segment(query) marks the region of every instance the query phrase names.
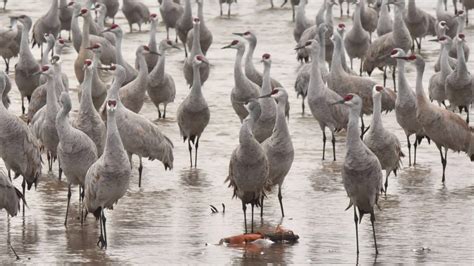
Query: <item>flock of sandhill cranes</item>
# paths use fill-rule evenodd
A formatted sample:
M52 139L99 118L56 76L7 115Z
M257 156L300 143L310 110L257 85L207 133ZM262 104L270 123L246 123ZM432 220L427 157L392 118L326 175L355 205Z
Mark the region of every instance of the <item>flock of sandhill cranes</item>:
M213 40L212 32L206 27L203 11L203 0L197 0L197 18L192 16L191 0L184 0L184 7L177 1L161 0L160 12L167 31L167 38L157 44L158 15L138 0L123 0L122 10L132 31L135 23L141 32L142 24L150 23L150 44L137 46L135 66L126 62L122 54L123 29L115 23L105 26L105 19L113 19L119 8L118 0L88 1L84 3L52 0L50 10L34 23L28 15L11 16L11 26L0 29L0 53L9 72L11 58L18 57L14 70L16 86L21 93L23 120L8 111L11 81L4 71L0 72L0 92L3 102L0 106L0 154L9 175L0 174L0 208L5 208L12 217L16 215L22 200L25 204L25 189L37 184L43 169L42 153L46 153L49 171L57 159L59 166L59 179L64 173L69 185L65 225L67 221L72 185L78 185L83 206L100 221L100 236L98 244L101 248L107 247L106 219L103 210L112 207L127 191L130 179L132 154L139 157L139 187L142 179L142 157L161 161L166 169L173 169L173 142L161 132L160 127L139 114L147 94L157 108L159 119L166 119L166 105L174 101L176 92L174 80L165 70L166 50L179 49L178 39L182 42L186 58L183 67L183 75L190 88L188 96L180 104L176 115L181 135L188 144L190 165L196 167L200 137L210 120L211 113L201 87L210 77L210 65L205 56ZM337 3L332 0L325 0L321 5L314 23L305 16L306 0L292 1L297 59L306 63L300 69L295 84L297 95L302 97L302 110L304 114L306 97L312 114L319 124L323 134L323 161L326 147L326 127L331 133L333 160L336 160L335 138L338 131L347 130L346 153L342 171L343 182L353 208L358 252L358 223L364 214L370 214L377 254L374 208L382 192L387 193L388 177L392 172L396 174L404 154L398 137L383 127L382 112L395 111L397 121L407 135L409 166L412 162L410 135L415 134L413 161L415 165L417 145L425 138L438 146L442 162L444 183L448 149L465 153L474 161L474 132L469 127L469 108L473 102L474 79L466 67L469 51L464 30L468 10L474 8L474 0L462 0L463 9L452 13L443 8L443 0L437 2L437 18L418 8L414 0L383 0L356 2L352 28L346 31L346 24L334 25L332 10ZM260 73L252 63L258 39L253 31L234 34L242 37L221 48L237 50L234 68L234 87L231 92L231 104L242 124L239 135L239 144L232 153L227 180L242 204L247 233L246 208L249 203L252 209L251 232L253 229L254 207L260 207L262 216L265 193L277 185L282 217L284 213L281 188L294 160L294 151L286 119L289 112L288 94L281 84L270 76L272 57L268 52L261 57L264 71ZM66 42L58 36L62 30L69 31L73 48L79 53L74 63L75 76L80 84L80 105L78 114L73 122L68 115L72 108L69 92L69 81L61 69L61 54ZM423 57L413 52L421 47L422 39L431 35L441 46L441 53L435 67L438 72L430 80L428 98L425 93L422 81L425 65ZM362 77L362 72L372 73L375 68L383 70L385 83L387 69L392 71L395 90L377 84L369 77ZM405 77L405 62L414 62L417 72L415 92ZM42 59L38 62L30 50L29 31L33 32L32 45L41 47ZM23 177L22 193L12 185L11 174ZM360 58L359 73L353 72L353 61ZM467 122L452 110L467 111ZM113 72L113 81L109 85L102 77ZM370 126L364 124L363 115L372 115ZM220 0L221 12L223 3L229 4L228 15L233 0ZM170 39L169 29L176 29L176 40ZM389 4L394 8L394 17L390 15ZM242 67L246 46L247 41L249 47ZM27 110L24 101L25 96L29 102ZM383 185L382 169L386 172Z

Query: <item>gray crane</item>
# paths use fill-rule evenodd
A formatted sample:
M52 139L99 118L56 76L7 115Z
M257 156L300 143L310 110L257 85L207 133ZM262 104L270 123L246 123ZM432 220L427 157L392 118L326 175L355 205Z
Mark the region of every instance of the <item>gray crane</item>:
M2 122L0 129L0 156L3 160L6 168L10 173L10 170L15 173L15 177L22 176L23 180L22 187L24 196L26 185L30 189L33 184L36 186L42 170L42 163L39 143L27 126L22 120L15 115L10 113L3 104L0 104L0 118ZM4 92L6 85L5 73L0 70L0 95Z
M59 11L58 0L51 0L51 5L47 13L38 19L33 26L32 30L33 36L32 41L33 39L32 48L36 45L42 48L42 43L46 42L44 35L46 33L51 33L54 37L58 37L61 30L61 22L59 18Z
M124 85L129 83L133 80L138 76L138 74L137 70L124 60L122 53L122 48L123 32L119 25L115 24L112 24L112 25L104 31L109 32L115 33L114 34L116 38L115 55L115 57L116 63L122 66L126 71L126 77ZM104 48L103 46L103 52L104 50L105 46Z
M76 118L73 124L73 126L83 132L95 143L98 156L102 155L105 146L106 126L96 109L93 100L93 91L92 93L94 74L97 70L95 64L89 60L86 60L83 65L85 76L84 81L82 84L82 92L79 110Z
M58 157L67 180L68 184L68 197L66 213L64 224L66 227L71 195L71 185L77 185L83 188L87 171L92 164L97 160L97 149L95 143L83 132L75 128L70 124L69 117L69 113L72 107L71 100L67 91L63 91L60 97L61 108L56 116L56 128L58 133L59 141L57 149ZM83 216L81 211L81 223ZM80 198L84 197L82 196L80 191Z
M260 115L253 125L252 129L254 137L261 143L272 135L273 129L275 124L276 116L276 105L274 100L269 98L259 98L258 100L260 107L261 111ZM269 94L272 90L271 85L271 81L270 72L272 60L271 59L271 55L267 53L262 55L262 61L264 66L263 81L262 86L260 89L260 96Z
M123 3L122 7L122 11L124 14L128 22L130 30L130 34L132 31L132 25L134 24L138 24L139 30L140 33L141 31L141 26L144 22L145 24L149 22L150 12L147 6L143 3L138 0L124 0Z
M149 38L148 47L151 51L156 53L158 52L158 48L156 40L156 36L158 23L158 17L156 13L152 13L150 16L150 27ZM158 61L158 55L150 53L149 53L144 54L144 55L147 66L147 70L149 74L151 72ZM140 68L139 62L139 58L137 57L135 61L135 68L139 70Z
M385 0L382 0L378 19L376 32L379 37L386 34L391 32L392 30L393 24L393 20L391 16L390 15L389 8L387 2L389 1Z
M61 31L64 30L68 31L69 35L69 40L71 40L71 25L73 9L68 8L68 4L67 0L59 0L59 18L61 25Z
M19 90L21 95L22 109L22 114L24 114L26 109L25 110L24 99L25 97L30 101L33 91L38 87L39 83L39 75L32 75L40 70L40 66L34 57L30 49L28 35L31 28L32 23L31 18L25 15L21 15L17 17L12 17L12 19L17 20L23 25L18 62L15 66L15 82Z
M446 79L453 71L449 63L449 57L448 53L450 48L452 44L452 39L448 36L444 36L435 40L441 44L440 61L440 65L441 71L436 73L430 78L428 90L429 90L429 99L432 101L437 101L439 105L443 104L445 106L446 95L445 91L446 85Z
M383 179L381 165L377 157L364 143L360 138L358 117L362 110L363 100L355 94L347 94L344 99L335 103L349 105L349 120L347 130L346 147L347 149L342 171L342 176L345 189L350 200L349 205L346 210L353 206L354 210L354 220L356 231L357 255L359 252L358 227L359 220L360 222L364 214L370 214L370 218L372 227L376 255L378 251L374 224L375 220L374 207L378 204L379 195L383 185ZM359 218L356 210L357 209L359 213Z
M159 49L159 56L157 64L155 64L153 70L149 74L146 88L148 95L153 103L154 103L158 111L158 118L166 119L166 109L168 104L174 101L176 93L175 83L173 77L169 74L165 72L165 68L166 50L171 48L178 49L180 48L170 40L165 39L160 42ZM163 104L163 115L160 109L160 104Z
M193 28L193 18L191 4L191 0L185 0L184 10L182 15L180 17L176 23L176 30L177 34L183 45L185 52L185 57L189 56L188 55L187 46L187 35L189 31Z
M403 13L403 18L413 41L412 50L416 49L415 48L415 41L419 50L421 50L421 42L422 38L428 35L432 35L435 36L436 34L434 26L435 26L436 22L431 22L437 20L432 16L426 12L416 7L415 0L408 0L408 6L407 10Z
M15 187L12 182L4 172L0 170L0 210L5 209L8 215L12 216L12 217L16 216L20 209L20 204L22 201L25 202L23 194Z
M115 22L115 16L117 13L119 9L119 0L100 0L100 2L104 4L106 6L107 10L106 17L112 18L114 24Z
M444 21L440 21L438 24L438 37L434 39L432 39L429 41L439 42L440 39L445 39L448 41L441 47L445 46L448 51L448 56L451 49L453 44L453 40L448 36L444 34L447 28L447 23ZM435 64L434 68L435 72L437 72L441 71L441 59L442 51L441 51ZM456 67L457 62L457 58L448 57L448 63L452 70Z
M395 11L393 27L392 32L386 34L381 36L375 40L370 45L363 64L363 70L367 72L370 76L373 70L376 68L384 69L384 87L386 83L386 71L389 66L393 68L392 72L392 76L394 84L394 88L396 88L395 78L396 66L395 60L390 57L391 51L396 48L400 48L407 52L412 46L412 41L410 33L403 18L403 14L405 9L405 0L389 0L387 4L393 4L396 6Z
M200 21L199 31L200 30L199 40L201 48L202 51L205 56L212 43L213 39L212 32L208 29L205 23L203 9L203 0L196 0L198 7L197 13ZM192 50L193 45L193 36L195 33L194 29L192 29L188 32L187 41L187 45L189 50Z
M416 116L416 93L411 89L405 76L405 60L397 59L397 68L399 69L397 97L395 103L395 113L397 122L402 128L407 138L407 142L409 159L409 166L412 166L410 136L415 134L414 149L414 154L413 165L416 165L416 157L417 147L421 142L424 137L426 137L422 126ZM393 58L406 56L406 54L401 48L397 48L392 51L391 55Z
M286 107L288 99L288 95L285 89L279 88L274 90L269 94L261 96L259 97L272 97L277 103L277 113L275 125L272 136L266 139L262 144L263 150L265 151L268 162L269 170L267 180L268 178L268 186L265 188L268 192L273 187L278 185L278 197L280 205L282 217L285 217L282 199L282 194L281 190L284 180L291 168L294 158L294 150L285 115ZM261 202L261 217L263 217L263 202L264 198L262 195Z
M445 82L445 88L446 96L452 106L457 106L461 111L463 107L467 114L466 122L469 124L469 110L474 98L473 91L473 82L472 76L468 70L466 63L466 59L464 55L463 47L466 42L464 33L460 33L457 37L457 44L458 56L457 65L453 72L448 75Z
M242 66L242 62L245 51L245 44L237 40L233 40L229 45L222 47L222 49L236 49L237 53L235 62L234 67L234 86L231 92L231 103L234 110L241 122L245 119L248 115L247 109L244 107L244 103L248 102L251 99L256 99L259 95L259 91L260 87L247 78L243 72Z
M197 33L193 35L193 46L190 53L190 56L187 57L184 62L183 72L187 83L191 88L193 79L193 69L192 65L193 59L198 55L204 55L204 54L201 48L200 39L200 25L201 23L199 18L193 18L193 30ZM202 85L208 79L210 70L209 64L200 64L200 76L201 74L200 80Z
M293 31L293 36L296 42L299 42L301 36L306 29L314 25L314 23L307 18L306 15L305 8L307 4L307 0L304 0L299 2L296 12L295 27Z
M106 219L104 213L106 208L112 209L114 204L125 195L129 187L129 183L131 174L131 166L120 135L119 134L116 119L116 113L119 101L118 94L116 92L115 99L109 98L106 103L108 121L107 126L107 134L104 152L95 163L93 163L87 172L85 179L85 194L84 203L88 212L93 213L96 218L99 219L100 231L100 236L97 245L101 248L107 248ZM120 65L116 68L122 68Z
M83 17L83 24L81 44L78 55L74 63L74 70L77 79L81 84L84 78L83 68L83 64L84 60L93 58L92 52L87 49L91 44L100 43L102 47L101 62L108 65L117 62L116 54L120 49L119 41L122 41L117 38L116 48L104 37L90 34L90 26L92 22L92 16L90 10L83 8L77 16Z
M392 171L397 176L397 171L401 165L401 157L405 156L401 150L401 144L395 134L385 129L383 125L381 114L381 103L382 95L384 92L384 87L379 85L375 85L373 91L373 115L370 129L368 131L363 140L366 145L377 157L380 163L382 170L386 171L386 177L384 185L384 192L386 196L388 185L388 177Z
M112 99L117 102L116 117L120 135L122 139L125 148L131 160L133 154L139 155L140 164L138 169L139 173L139 188L141 185L141 179L143 167L142 164L142 157L146 157L150 160L158 159L165 166L165 170L173 168L173 145L170 139L163 134L158 127L146 118L127 109L121 102L119 96L119 90L125 79L125 69L118 65L108 68L115 71L114 76L114 80L109 90L107 99Z
M342 99L342 97L334 91L330 89L325 85L321 74L320 65L322 59L317 56L324 48L315 40L310 40L306 45L311 50L313 59L311 64L311 68L309 82L307 89L308 103L312 114L318 122L323 134L323 161L325 158L326 134L325 129L328 128L331 132L332 136L333 156L333 160L336 161L335 141L335 137L334 133L346 128L347 128L348 118L348 112L347 107L340 105L331 104ZM323 65L326 61L322 61Z
M197 157L199 142L202 133L208 125L210 118L210 111L202 91L200 79L200 64L207 64L207 62L201 54L195 57L193 64L193 74L194 80L189 94L183 101L178 108L177 115L178 125L180 130L180 134L183 138L183 142L188 141L188 146L190 157L190 166L193 167L192 154L192 147L191 143L193 143L195 150L195 154L194 167L197 168Z
M6 67L5 71L8 73L9 71L9 67L10 59L19 55L22 31L23 26L19 25L15 18L10 18L10 26L6 28L0 29L0 55L4 60Z
M252 130L261 113L260 105L255 99L246 104L249 115L244 120L240 129L239 138L239 144L233 152L231 156L229 167L229 173L226 182L229 182L229 187L233 188L233 197L238 197L241 201L244 215L245 233L248 233L246 214L247 204L251 204L251 233L253 230L254 206L260 207L261 199L265 194L264 189L269 183L268 177L269 169L269 163L262 145L255 139Z
M139 72L135 79L130 82L122 87L120 89L119 93L122 104L128 109L136 113L139 113L144 103L146 96L148 77L148 71L144 54L150 54L159 55L158 52L151 51L149 47L145 45L140 45L136 50L136 56L139 62L140 67Z
M167 38L169 41L169 29L174 27L177 31L177 25L176 25L178 21L181 17L184 11L182 6L178 3L176 3L172 0L162 0L162 2L160 6L160 10L161 16L165 25L167 33ZM176 37L175 41L177 42L178 38L178 33L176 33Z
M458 20L456 19L456 15L452 15L451 13L446 12L443 8L443 0L438 0L437 5L436 12L437 22L444 21L447 23L446 35L447 35L453 39L456 35L457 30L458 26Z
M360 3L356 3L354 14L354 21L353 26L347 33L344 39L344 46L350 59L351 69L353 69L353 58L360 58L360 67L359 72L362 77L362 64L363 62L371 41L371 38L368 32L363 29L361 22L361 10Z
M420 55L412 55L399 58L402 59L415 62L417 73L416 100L417 98L417 117L423 128L426 134L436 145L439 151L443 168L442 180L443 184L445 180L445 171L447 163L447 151L450 149L456 152L464 152L469 156L471 161L474 161L474 132L472 132L467 123L459 116L450 111L430 103L424 92L423 85L423 75L425 67L425 61Z
M464 34L465 32L464 30L465 26L466 14L462 10L457 13L456 18L458 21L458 27L456 32L456 36L453 39L453 45L449 51L449 56L454 58L458 58L457 51L457 46L459 38L455 38L460 34ZM468 61L469 59L470 49L468 45L464 42L462 46L464 53L465 60Z
M304 103L306 96L307 98L308 87L312 65L308 63L302 66L298 72L295 82L295 90L297 94L297 97L302 96L302 112L304 115L305 109L305 103ZM319 49L319 53L318 57L320 62L319 65L322 80L325 84L327 82L329 75L329 71L327 66L325 62L325 49ZM328 29L326 24L323 23L318 26L318 41L321 47L325 47L325 34ZM300 48L303 46L297 46L298 50L305 49L307 48ZM303 45L305 46L308 41Z
M369 33L370 39L371 41L372 39L372 33L377 30L378 17L378 13L376 9L370 7L366 4L366 0L360 0L360 5L361 23L364 29Z

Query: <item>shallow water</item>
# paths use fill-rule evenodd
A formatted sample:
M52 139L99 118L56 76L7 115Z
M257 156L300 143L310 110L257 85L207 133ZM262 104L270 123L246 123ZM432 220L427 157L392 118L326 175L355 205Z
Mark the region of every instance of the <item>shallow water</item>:
M175 117L177 107L188 92L182 73L183 51L173 51L167 58L167 72L173 76L177 86L177 96L174 104L169 105L167 121L159 121L159 127L174 141L174 170L165 172L161 162L144 160L142 188L138 188L137 159L134 160L134 169L129 191L112 210L107 212L108 250L100 250L96 245L99 232L98 224L90 215L82 227L79 222L77 187L73 191L70 216L67 227L63 226L67 194L67 186L64 180L58 181L56 167L49 175L46 169L37 189L27 192L28 207L24 215L6 219L6 215L0 215L0 263L16 262L10 243L19 255L20 261L45 264L70 262L91 263L105 262L118 263L231 263L388 263L474 263L473 207L474 197L473 167L466 155L449 152L446 184L441 183L441 165L437 148L424 142L418 148L417 167L408 167L408 159L404 158L398 177L391 176L387 197L380 200L381 211L376 209L376 230L380 254L375 257L370 221L366 216L360 227L360 257L355 253L355 233L352 211L343 211L349 202L341 181L341 169L344 153L344 133L337 136L337 161L322 161L321 131L310 113L301 116L301 103L294 92L293 85L299 65L295 59L290 7L270 9L268 1L239 0L230 19L219 17L219 6L217 0L210 0L205 5L206 22L215 37L207 58L212 63L211 76L204 86L204 94L211 108L211 120L201 139L197 169L189 169L187 146L181 142ZM284 184L283 195L286 217L282 219L276 193L271 193L265 203L264 219L260 220L256 209L255 223L257 231L268 231L280 224L301 236L297 244L276 244L269 246L226 247L218 244L221 238L242 233L244 229L240 200L232 199L232 191L225 183L230 155L238 143L239 121L230 104L230 91L233 85L233 66L235 51L219 49L234 39L231 32L242 32L251 28L257 33L259 41L255 55L256 59L265 52L271 53L273 58L272 75L286 87L290 95L291 112L289 125L295 149L295 160ZM7 25L8 15L25 13L36 19L46 11L50 0L18 0L9 2L7 14L0 12L0 25ZM125 35L124 56L128 62L133 63L136 46L148 43L148 27L144 26L145 32ZM76 54L70 47L63 58L63 69L69 75L74 109L78 108L73 64ZM439 49L438 45L424 41L422 53L428 61L424 84L426 89ZM385 126L397 134L407 155L406 139L392 112L383 116ZM157 118L156 107L148 100L140 113L152 121ZM15 87L10 94L13 102L10 111L21 114L19 91ZM307 7L307 16L313 18L322 0L312 0ZM417 0L418 4L431 14L435 13L435 1ZM214 204L220 211L222 202L226 205L226 213L211 214L209 205ZM414 86L416 74L412 65L407 66L409 83ZM116 21L128 33L128 26L120 11ZM153 13L158 11L157 1L146 0ZM466 30L468 40L474 37L474 27L472 23ZM157 35L158 40L167 36L162 24ZM382 74L378 72L372 77L381 82ZM348 25L352 22L346 16L341 20ZM336 6L334 13L339 21L339 11ZM15 180L16 187L20 187L20 180ZM33 51L39 59L39 50ZM255 60L256 66L261 69L261 65ZM469 69L474 66L471 59Z

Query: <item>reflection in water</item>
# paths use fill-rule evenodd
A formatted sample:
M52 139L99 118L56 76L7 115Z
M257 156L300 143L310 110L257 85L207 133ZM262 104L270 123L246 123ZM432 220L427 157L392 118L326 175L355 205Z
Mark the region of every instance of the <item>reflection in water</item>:
M134 158L129 190L113 210L106 210L109 247L104 251L97 248L99 224L90 214L81 227L79 216L77 187L73 188L68 226L62 225L66 209L67 187L65 180L58 180L56 163L51 174L45 169L37 188L27 192L26 199L29 205L24 214L8 219L0 211L0 262L4 264L15 263L15 257L9 246L10 242L24 263L45 264L83 263L98 264L230 264L330 264L416 263L431 264L474 263L472 248L474 242L473 225L474 186L472 176L472 165L464 155L450 152L446 183L442 185L439 153L434 145L423 142L418 148L416 167L408 167L408 158L404 158L404 164L397 177L391 175L387 195L380 198L380 210L376 210L376 228L380 254L375 257L370 220L365 217L359 227L360 253L358 258L355 249L355 231L352 211L344 211L349 201L342 184L341 169L345 154L345 131L336 135L336 163L328 159L332 157L331 145L326 146L327 161L322 161L322 137L317 123L308 110L304 117L301 113L301 99L297 99L293 89L297 71L301 66L294 58L293 26L290 7L269 9L268 0L239 0L230 19L218 17L218 1L207 1L204 12L208 28L213 32L214 42L207 55L212 67L210 77L202 88L211 112L211 120L202 137L198 170L190 167L188 149L182 142L176 120L176 109L189 92L182 73L183 51L167 51L166 72L173 76L176 83L176 100L167 106L168 118L154 122L174 142L174 170L165 171L161 162L144 160L142 187L138 189L138 158ZM216 244L224 237L241 234L244 230L241 202L232 198L232 190L223 182L227 176L230 155L239 142L238 135L241 124L231 106L229 95L234 83L233 77L235 53L219 49L236 38L231 32L242 32L249 29L254 30L259 38L253 61L257 70L263 68L258 59L264 53L271 52L273 60L271 75L286 87L291 105L289 127L295 151L294 162L282 188L286 217L282 218L276 192L269 193L265 201L264 220L260 219L258 208L255 212L256 231L272 231L279 224L301 236L297 244L250 245L246 247L228 247ZM35 22L47 9L51 0L20 0L7 2L8 13L0 15L1 28L9 23L8 15L30 14ZM79 106L73 64L77 54L71 47L64 49L62 70L69 76L73 105L72 120ZM122 50L126 61L133 64L136 46L148 42L148 29L146 25L142 33L125 34ZM439 44L424 41L422 54L428 59L423 87L427 88L439 50ZM407 155L406 138L396 121L395 112L381 115L386 128L394 132L401 141L403 152ZM14 85L9 95L12 103L8 111L21 114L19 90ZM156 107L147 99L140 113L151 121L157 118ZM312 19L323 0L308 1L307 18ZM413 89L416 74L413 65L406 64L407 80ZM434 16L435 10L431 1L416 1L419 6ZM157 0L142 0L156 13L158 9ZM335 18L335 23L344 22L349 29L352 24L350 17ZM121 26L128 24L120 11L115 21ZM371 78L382 83L383 73L375 70ZM157 34L158 41L167 36L162 25ZM474 26L469 24L465 30L471 37ZM210 204L217 207L219 213L212 214ZM36 58L40 58L39 48L32 50ZM15 185L20 189L21 178L14 180ZM473 60L468 62L468 69L474 69ZM222 213L220 204L225 204L226 212ZM39 6L37 10L28 7Z

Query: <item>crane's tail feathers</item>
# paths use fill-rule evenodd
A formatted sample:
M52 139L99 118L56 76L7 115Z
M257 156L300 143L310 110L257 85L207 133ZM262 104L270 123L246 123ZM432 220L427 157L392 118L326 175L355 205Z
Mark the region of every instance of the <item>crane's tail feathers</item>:
M346 211L352 207L353 205L352 201L350 200L349 204L346 208L345 211Z

